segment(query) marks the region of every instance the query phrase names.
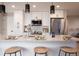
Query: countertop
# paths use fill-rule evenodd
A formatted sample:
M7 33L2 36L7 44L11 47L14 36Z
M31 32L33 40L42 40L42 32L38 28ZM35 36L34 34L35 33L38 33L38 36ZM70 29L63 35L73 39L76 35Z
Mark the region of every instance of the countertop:
M16 39L0 39L0 41L33 41L31 42L36 41L38 42L43 41L68 41L68 39L66 39L62 38L66 35L54 35L56 36L52 38L52 36L50 35L45 35L44 39L38 40L34 38L36 37L31 37L25 36L19 37Z
M74 41L79 41L79 38L73 37L70 39Z

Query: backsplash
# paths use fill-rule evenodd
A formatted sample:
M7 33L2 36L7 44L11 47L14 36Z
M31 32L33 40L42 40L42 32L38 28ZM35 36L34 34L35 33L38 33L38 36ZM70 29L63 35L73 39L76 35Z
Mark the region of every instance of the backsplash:
M31 28L32 30L32 34L42 34L43 30L42 31L42 26L32 26Z

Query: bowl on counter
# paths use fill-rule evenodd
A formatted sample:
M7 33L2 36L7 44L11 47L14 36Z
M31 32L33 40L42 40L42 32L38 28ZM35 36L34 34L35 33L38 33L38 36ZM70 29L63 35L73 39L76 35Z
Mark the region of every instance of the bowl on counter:
M37 40L44 40L45 38L45 36L43 35L36 35L35 38Z
M71 39L71 36L67 35L64 35L63 38L64 40L68 40Z

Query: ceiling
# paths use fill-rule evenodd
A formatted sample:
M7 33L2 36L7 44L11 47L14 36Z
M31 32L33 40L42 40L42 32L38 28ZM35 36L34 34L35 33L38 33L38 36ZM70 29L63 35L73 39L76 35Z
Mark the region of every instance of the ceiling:
M66 10L68 15L79 15L79 2L55 2L53 3L55 6L60 5L60 7L58 8L56 7L56 9L62 9ZM32 11L49 11L50 10L50 6L52 3L50 2L29 2L29 3L31 7L31 10ZM26 2L4 2L4 3L6 6L6 12L12 12L17 9L18 10L24 10ZM17 6L14 8L10 7L13 5ZM33 8L32 6L35 5L36 5L36 8ZM2 4L1 2L0 4Z

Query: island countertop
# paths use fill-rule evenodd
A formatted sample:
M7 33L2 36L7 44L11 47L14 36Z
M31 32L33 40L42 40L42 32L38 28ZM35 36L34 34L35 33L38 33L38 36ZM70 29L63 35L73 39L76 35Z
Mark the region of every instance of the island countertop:
M69 40L62 38L66 35L55 35L55 37L53 37L50 35L46 35L44 39L40 39L40 40L35 39L35 37L31 37L25 36L19 37L16 39L0 39L0 41L38 41L36 42L45 41L67 41Z
M73 37L70 39L74 41L79 41L79 38Z

